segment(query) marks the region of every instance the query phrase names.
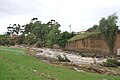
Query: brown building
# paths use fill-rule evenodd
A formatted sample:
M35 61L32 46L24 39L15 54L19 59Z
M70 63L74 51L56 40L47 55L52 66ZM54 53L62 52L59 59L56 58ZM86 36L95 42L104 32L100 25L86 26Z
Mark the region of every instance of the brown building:
M103 39L103 35L102 37L99 32L84 32L86 33L82 33L78 34L69 40L68 39L68 43L66 45L66 49L69 50L81 52L86 52L101 53L109 53L109 49L106 43L104 37ZM120 32L118 31L117 35L116 42L114 50L116 53L118 49L119 51L120 47Z

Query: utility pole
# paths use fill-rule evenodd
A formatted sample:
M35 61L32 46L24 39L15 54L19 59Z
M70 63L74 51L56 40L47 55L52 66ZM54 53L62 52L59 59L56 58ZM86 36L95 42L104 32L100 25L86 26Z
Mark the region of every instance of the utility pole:
M70 31L71 34L71 25L69 25Z

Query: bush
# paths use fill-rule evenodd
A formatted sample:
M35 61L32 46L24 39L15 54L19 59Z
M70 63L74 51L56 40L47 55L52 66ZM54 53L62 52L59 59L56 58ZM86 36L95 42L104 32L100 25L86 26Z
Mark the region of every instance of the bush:
M14 46L15 46L15 42L13 41L12 40L9 44L9 45Z
M116 61L118 60L112 59L107 59L107 61L105 62L103 62L103 66L110 67L116 67L120 66L120 62Z
M78 54L82 57L94 57L98 54L92 53L80 53Z
M44 47L44 45L45 41L42 41L39 37L36 43L36 47Z
M118 66L114 64L109 62L103 62L103 65L106 67L116 67Z
M118 66L120 66L120 62L116 61L118 60L112 59L108 59L108 62L110 62L117 65Z
M43 47L44 46L44 42L42 41L40 42L39 40L37 43L36 41L36 46L39 47Z

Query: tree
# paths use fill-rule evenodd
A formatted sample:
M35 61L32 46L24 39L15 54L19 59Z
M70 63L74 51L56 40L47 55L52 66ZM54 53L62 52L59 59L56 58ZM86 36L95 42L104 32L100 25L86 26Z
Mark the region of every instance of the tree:
M97 25L92 25L94 26L90 28L86 31L90 32L94 31L98 31L99 26Z
M13 27L14 31L13 29L13 33L16 32L14 33L18 34L22 31L19 30L21 30L21 26L18 24L14 24Z
M21 34L21 35L14 38L15 42L18 44L27 44L31 45L35 43L36 43L37 46L40 47L46 46L51 47L55 44L59 44L61 47L65 47L65 43L68 41L66 40L74 36L75 35L74 32L70 33L66 31L64 32L62 32L59 30L60 24L54 20L53 19L51 20L47 23L41 23L41 21L38 21L38 18L35 18L31 19L29 23L22 26L18 25L20 24L14 24L11 28L11 24L8 28L8 33L6 34L10 34L10 35L14 33L15 33L19 34L20 30L23 34Z
M73 33L75 32L70 33L66 31L64 32L63 32L58 36L57 40L58 44L62 47L65 47L65 45L68 39L72 38L75 34Z
M32 33L32 32L34 28L39 26L40 24L41 26L41 21L38 21L38 18L33 18L29 21L31 22L27 24L22 27L26 27L24 29L24 34L27 34Z
M30 23L25 25L25 29L24 34L27 34L32 32L33 28L33 23Z
M18 34L22 32L23 29L21 29L21 25L19 24L13 24L11 27L11 23L8 28L7 26L8 32L7 30L7 35L11 35L15 33L18 35Z
M47 23L47 24L49 28L49 34L48 32L47 38L46 45L50 47L51 47L55 44L58 44L57 41L58 36L59 38L58 34L59 36L61 31L59 30L60 24L54 20L52 20Z
M101 33L102 33L109 48L110 53L114 53L114 49L116 37L117 32L118 28L117 23L116 25L118 17L116 14L117 13L115 13L111 15L106 18L102 18L99 22L99 29Z
M53 26L55 27L51 30L49 32L47 36L47 40L46 45L50 47L51 47L55 44L57 44L57 39L59 34L60 36L60 31L57 27Z
M25 25L25 29L24 34L34 34L36 36L37 40L37 44L41 46L42 45L46 45L50 47L54 46L53 45L53 44L57 44L58 43L57 40L59 34L60 36L60 29L59 31L60 24L54 20L51 20L47 23L43 23L42 25L41 21L38 21L37 18L32 18L34 19L31 19L30 23L29 23Z
M33 22L38 20L38 18L32 18L30 22L30 23L34 23Z
M33 28L32 33L34 33L35 34L37 38L39 38L43 41L45 41L46 37L47 39L47 35L49 31L48 27L49 28L47 24L37 24L39 25L35 25L37 26Z

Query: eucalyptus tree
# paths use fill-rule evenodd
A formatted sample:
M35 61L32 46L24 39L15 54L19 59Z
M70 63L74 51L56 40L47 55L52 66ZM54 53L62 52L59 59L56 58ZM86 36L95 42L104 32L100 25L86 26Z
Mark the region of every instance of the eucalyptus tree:
M11 23L7 28L8 31L7 32L8 35L17 34L17 35L22 32L21 25L19 24L15 24L11 25Z
M54 20L52 20L47 23L47 24L49 28L47 29L49 29L49 33L47 35L46 45L52 47L54 43L55 44L58 44L57 38L59 37L61 31L59 30L60 24Z
M99 26L95 24L96 25L92 25L94 26L92 27L87 30L88 32L97 31L99 30Z
M65 47L65 43L66 44L68 39L72 38L75 34L74 32L70 33L66 31L61 33L59 34L61 35L58 35L57 41L60 47Z
M117 17L116 13L115 13L111 15L106 18L103 17L99 22L99 29L101 33L102 33L109 48L110 53L114 53L114 48L116 40L117 31L118 29L117 23L118 15Z
M32 18L28 24L24 25L24 34L28 34L33 32L32 31L36 25L36 23L40 23L42 22L38 21L38 18ZM38 24L37 25L38 27Z

